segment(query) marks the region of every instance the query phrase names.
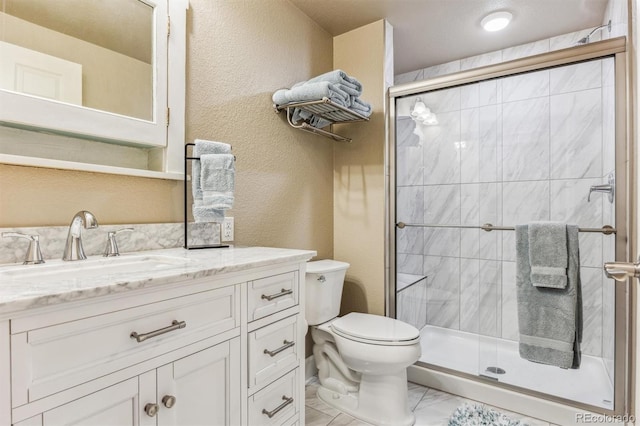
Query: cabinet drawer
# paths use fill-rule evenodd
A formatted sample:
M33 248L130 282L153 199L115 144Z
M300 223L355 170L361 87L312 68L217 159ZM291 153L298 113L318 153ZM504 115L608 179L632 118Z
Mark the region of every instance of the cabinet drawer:
M11 352L13 361L12 392L12 406L16 407L62 390L182 347L192 343L239 326L239 302L237 286L231 286L167 300L19 333L12 336Z
M304 351L304 342L298 342L299 315L295 315L249 333L248 340L249 364L249 389L264 385L299 365L300 351Z
M299 369L295 369L258 392L251 396L248 401L248 424L254 426L274 426L283 424L299 412L299 404L303 402L298 400L299 390L299 382L298 377Z
M253 321L298 304L298 276L297 272L290 272L248 282L248 322Z

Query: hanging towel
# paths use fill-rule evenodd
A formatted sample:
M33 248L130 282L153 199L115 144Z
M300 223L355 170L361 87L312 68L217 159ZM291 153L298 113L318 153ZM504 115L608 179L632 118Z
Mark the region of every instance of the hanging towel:
M225 143L198 139L194 140L195 145L193 151L193 156L198 158L202 155L207 154L231 154L231 145ZM194 200L202 200L203 196L200 182L201 168L200 161L196 160L192 162L192 171L191 175L192 181L192 192Z
M536 222L530 224L528 228L529 248L529 257L531 268L531 281L534 286L561 289L566 288L567 282L568 250L567 243L567 233L566 224L557 222Z
M214 209L203 205L203 200L194 200L194 203L192 207L192 211L195 223L223 223L225 216L225 210L218 209Z
M200 156L201 170L201 184L203 196L203 206L219 210L224 210L232 208L234 198L235 176L234 156L231 154L205 154Z
M516 245L516 281L519 336L519 353L522 358L535 362L557 366L561 368L579 368L581 359L580 346L582 335L582 306L579 269L580 265L578 239L578 227L574 225L566 225L566 234L568 253L567 286L563 289L536 287L531 283L531 273L529 235L529 225L517 225L515 229Z

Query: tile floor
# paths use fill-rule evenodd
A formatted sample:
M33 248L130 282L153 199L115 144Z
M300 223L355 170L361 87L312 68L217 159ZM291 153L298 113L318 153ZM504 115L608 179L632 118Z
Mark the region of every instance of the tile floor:
M415 426L446 426L448 419L455 409L465 402L473 404L474 401L436 390L427 388L413 383L409 383L409 400L416 417ZM306 397L305 407L306 405L305 426L368 426L369 424L353 418L327 405L316 397L316 393L318 386L317 378L313 378L307 384L305 389ZM507 415L511 418L520 420L530 426L558 426L553 424L504 410L491 407Z

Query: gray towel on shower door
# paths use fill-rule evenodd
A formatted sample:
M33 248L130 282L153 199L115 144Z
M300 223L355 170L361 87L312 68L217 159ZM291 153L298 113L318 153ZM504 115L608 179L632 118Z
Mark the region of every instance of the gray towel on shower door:
M529 257L531 268L531 280L533 285L537 287L543 287L563 289L567 284L567 272L568 256L566 224L558 222L535 222L529 224L528 228L529 242Z
M580 346L582 334L582 306L579 269L580 265L578 241L578 227L574 225L566 225L568 262L567 273L567 284L564 289L536 287L531 282L531 266L529 258L529 225L517 225L515 230L516 234L516 279L518 320L520 337L519 351L522 358L535 362L557 366L561 368L579 368L581 359Z

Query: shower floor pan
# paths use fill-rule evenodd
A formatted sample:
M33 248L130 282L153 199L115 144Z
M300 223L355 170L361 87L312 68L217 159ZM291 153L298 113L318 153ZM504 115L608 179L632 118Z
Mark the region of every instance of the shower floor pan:
M474 375L482 375L496 379L500 382L559 397L607 409L613 409L613 386L602 358L582 354L580 369L565 369L531 362L520 358L518 351L518 343L510 340L490 338L466 332L427 325L421 329L422 362ZM496 367L506 371L502 374L496 374L486 370L490 367Z

